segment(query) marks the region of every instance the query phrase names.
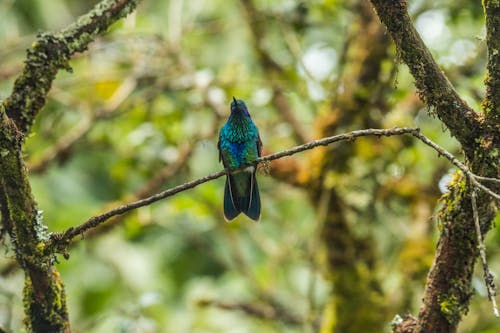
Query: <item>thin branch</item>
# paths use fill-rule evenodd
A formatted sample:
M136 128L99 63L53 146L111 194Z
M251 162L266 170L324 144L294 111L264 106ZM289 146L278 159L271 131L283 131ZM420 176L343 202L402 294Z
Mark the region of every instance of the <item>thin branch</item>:
M496 287L494 283L494 278L489 269L486 258L486 248L484 244L480 226L479 217L477 206L476 197L476 188L472 187L471 202L473 211L473 215L476 233L479 251L482 263L485 283L487 290L489 300L492 302L493 310L495 317L499 318L499 313L495 297L496 295Z
M158 173L134 192L131 196L126 198L121 204L126 205L137 200L146 198L153 194L184 167L188 161L193 151L196 146L193 144L189 144L179 148L179 156L177 160L171 164L167 165L158 171ZM82 236L96 237L96 235L104 233L117 226L123 221L127 214L133 211L128 211L120 215L116 215L107 220L105 224L101 224L99 228L91 229L82 233Z
M47 247L48 248L55 246L67 245L73 238L79 235L83 235L88 230L96 227L112 217L123 214L127 212L153 203L160 200L174 195L178 193L195 187L201 184L221 177L226 174L226 170L222 170L212 174L158 193L141 200L119 206L105 213L95 216L78 226L69 228L63 233L55 233L51 235L51 240Z
M418 131L410 133L415 137L427 145L431 147L437 151L437 152L445 157L452 163L460 169L470 180L473 185L481 189L493 197L500 200L500 195L494 192L482 184L478 182L477 178L482 179L486 177L481 177L474 174L462 163L449 152L432 141L426 137ZM489 179L494 179L492 178L486 178Z
M124 200L121 204L125 205L138 200L147 198L156 192L168 181L180 171L188 162L195 148L197 142L213 137L217 130L216 125L221 117L221 114L226 114L222 110L221 105L209 100L207 95L205 95L204 103L214 110L214 120L208 130L194 137L192 141L182 145L178 149L179 155L176 161L161 168L154 176L140 187ZM107 221L106 224L97 229L90 230L81 236L94 236L110 229L120 224L126 216L125 214L115 216Z
M305 144L280 152L262 157L251 163L255 165L263 162L275 160L286 156L290 156L320 146L327 146L335 142L342 141L354 141L356 138L364 136L392 136L410 134L417 138L443 155L467 175L473 184L496 198L500 196L478 182L473 174L459 161L450 153L421 134L418 128L399 128L395 127L390 129L371 129L357 130L309 142ZM46 247L49 252L55 248L58 251L64 250L65 246L74 238L79 235L83 235L88 230L96 227L112 217L123 214L129 211L148 205L204 183L221 177L229 171L225 169L193 181L185 183L140 200L127 204L121 205L102 214L92 217L85 222L75 227L71 227L62 233L53 233L49 242ZM244 169L243 167L234 170Z
M475 175L473 176L478 180L488 182L493 182L499 184L500 184L500 179L488 177L484 177Z
M480 121L479 116L458 94L446 76L437 64L415 28L407 11L407 1L403 0L390 1L380 0L371 0L382 23L386 26L400 53L402 59L408 66L415 80L415 85L418 90L420 98L428 105L434 108L436 114L445 124L453 136L458 139L467 155L472 154L476 144L475 140L480 134Z
M265 164L261 165L263 173L269 174L275 179L285 183L296 187L303 188L307 187L307 179L301 175L304 173L302 171L305 166L301 164L299 160L282 160L278 159L273 161L269 164ZM263 150L263 154L268 154L272 153L272 151L264 147Z

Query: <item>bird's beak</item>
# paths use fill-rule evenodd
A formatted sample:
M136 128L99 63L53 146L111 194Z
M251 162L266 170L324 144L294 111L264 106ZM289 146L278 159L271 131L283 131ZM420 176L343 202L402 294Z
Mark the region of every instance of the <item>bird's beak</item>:
M237 103L237 102L234 96L233 95L233 100L236 105Z

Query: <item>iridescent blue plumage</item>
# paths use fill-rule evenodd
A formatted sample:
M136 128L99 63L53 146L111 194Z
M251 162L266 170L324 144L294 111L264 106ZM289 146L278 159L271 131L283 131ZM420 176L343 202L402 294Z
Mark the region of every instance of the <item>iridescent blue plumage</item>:
M226 168L237 168L253 162L261 155L261 149L262 145L257 128L253 122L244 101L233 98L231 105L231 113L226 123L220 130L218 146L219 152L219 158L223 163ZM242 212L255 221L259 221L261 208L259 192L255 174L256 169L253 165L243 170L228 173L226 180L224 198L224 213L225 217L228 221L232 220Z

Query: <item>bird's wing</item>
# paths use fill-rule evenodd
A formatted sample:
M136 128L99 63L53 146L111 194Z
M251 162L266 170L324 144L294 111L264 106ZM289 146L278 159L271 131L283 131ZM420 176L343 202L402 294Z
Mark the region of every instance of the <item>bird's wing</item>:
M260 138L260 135L258 134L256 143L257 147L258 157L261 157L262 149L262 142Z
M220 135L217 143L217 147L219 152L219 162L223 161L222 160L221 145L220 147L221 142L220 139Z

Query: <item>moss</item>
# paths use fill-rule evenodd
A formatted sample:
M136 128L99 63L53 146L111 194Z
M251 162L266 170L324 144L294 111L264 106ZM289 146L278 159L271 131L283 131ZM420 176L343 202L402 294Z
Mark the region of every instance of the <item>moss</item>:
M63 286L58 273L55 269L50 269L47 274L51 276L51 281L46 287L43 293L37 292L32 278L27 276L25 280L25 284L23 292L23 301L26 311L26 315L24 320L26 328L30 332L44 332L65 333L69 331L68 315L66 311L66 298ZM46 302L39 302L39 298L43 298ZM41 282L37 280L37 285Z
M32 332L33 330L32 329L31 322L29 314L27 310L31 308L31 301L32 297L31 296L33 292L33 287L31 281L32 280L27 277L26 276L23 292L23 306L25 310L25 313L24 324L28 332Z
M452 294L443 294L438 297L439 306L442 314L443 314L450 324L454 326L458 324L463 316L468 312L468 305L462 303L456 295Z
M12 239L17 260L25 271L26 276L23 297L26 318L25 320L28 331L39 332L67 332L69 326L67 317L63 286L52 264L52 255L45 253L45 246L44 242L48 239L45 226L42 221L41 212L36 209L36 203L32 195L26 167L23 160L21 147L22 137L13 122L6 116L1 103L0 108L0 144L1 150L6 152L0 162L0 204L2 208L2 219Z
M67 313L66 315L65 310L66 298L64 289L59 273L55 270L53 270L53 279L54 283L52 286L52 293L54 296L52 302L52 307L53 311L51 311L51 315L50 319L53 321L59 321L60 323L61 317L61 310L63 313L63 318L67 318ZM61 323L59 325L64 325L67 323Z

